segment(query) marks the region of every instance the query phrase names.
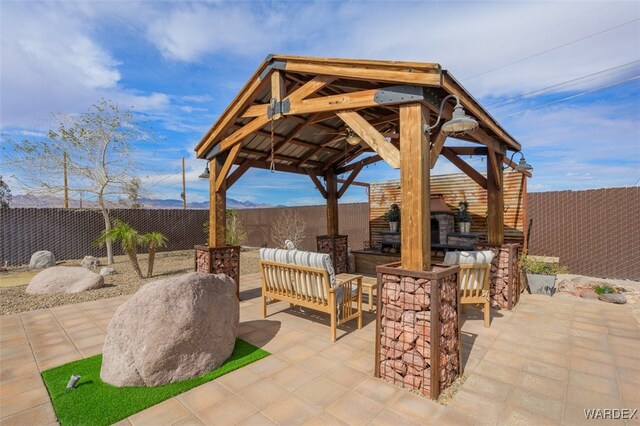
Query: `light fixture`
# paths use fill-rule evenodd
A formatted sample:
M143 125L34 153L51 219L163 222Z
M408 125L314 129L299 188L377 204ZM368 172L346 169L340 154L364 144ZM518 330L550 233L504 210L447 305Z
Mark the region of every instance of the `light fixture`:
M456 98L456 103L451 120L444 123L441 128L441 131L450 136L460 136L471 132L477 129L479 125L477 121L473 117L466 115L464 109L460 103L459 98L455 95L448 95L442 100L439 111L438 117L435 124L432 126L425 125L424 131L428 133L438 125L441 120L444 107L446 101L451 98Z
M208 164L207 164L203 173L199 175L199 178L202 179L208 180L210 177L210 173Z
M75 390L76 388L76 386L81 377L81 376L74 374L73 374L70 379L65 390L65 393L71 390Z
M520 159L517 165L512 168L516 171L523 172L530 172L533 170L533 166L527 163L523 154L521 151L516 151L511 155L510 160L510 164L513 164L513 159L515 155L516 154L520 154ZM505 167L505 169L507 168L509 167Z
M347 132L346 140L348 144L354 146L359 144L362 140L362 138L353 131L353 130L349 128L348 127Z

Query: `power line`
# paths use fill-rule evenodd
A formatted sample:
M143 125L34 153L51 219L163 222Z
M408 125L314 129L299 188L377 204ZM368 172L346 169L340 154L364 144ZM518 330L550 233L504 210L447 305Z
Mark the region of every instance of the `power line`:
M505 99L499 99L485 104L486 107L500 103L504 104L504 103L509 101L545 91L549 89L557 88L565 85L571 83L601 74L603 74L615 70L626 67L633 64L640 62L640 60L636 60L631 62L613 67L603 70L579 77L572 79L559 83L538 89Z
M563 44L558 46L553 47L537 53L502 65L498 67L487 70L475 75L465 78L465 80L470 80L494 71L519 63L524 61L562 48L570 45L602 34L622 27L638 21L640 20L640 17L632 20L606 29L569 42Z
M563 25L574 20L578 19L602 9L607 8L611 6L616 3L622 3L619 1L613 1L591 10L563 21L547 27L537 32L528 35L524 37L506 44L489 50L479 54L461 63L463 64L467 64L481 57L494 52L501 49L512 46L533 37L544 33L552 29Z
M577 94L550 102L534 106L512 113L508 115L502 116L502 118L507 118L524 113L524 112L563 102L579 97L595 92L623 84L630 81L640 79L640 75L627 79L614 83L601 87L582 92Z

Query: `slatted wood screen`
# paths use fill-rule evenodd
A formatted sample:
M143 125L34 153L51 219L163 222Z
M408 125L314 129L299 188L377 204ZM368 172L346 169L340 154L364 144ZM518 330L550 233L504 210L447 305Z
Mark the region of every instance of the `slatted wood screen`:
M446 203L452 210L457 211L458 207L458 202L466 199L469 204L469 212L472 218L471 232L486 235L485 215L487 210L487 195L486 191L466 175L462 174L431 176L431 194L442 194ZM504 202L505 240L517 242L522 242L524 226L526 222L526 189L525 178L521 173L505 171L504 178ZM389 225L384 219L384 215L393 203L401 204L401 197L400 180L371 183L370 190L370 211L369 215L371 243L377 243L381 241L381 231L389 230Z

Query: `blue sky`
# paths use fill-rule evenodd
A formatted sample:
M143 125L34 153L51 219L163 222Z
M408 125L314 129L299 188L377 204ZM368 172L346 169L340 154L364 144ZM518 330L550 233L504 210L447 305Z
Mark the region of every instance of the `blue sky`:
M481 102L522 145L528 162L536 167L528 190L541 191L639 185L640 181L640 79L640 1L472 2L360 2L224 2L114 1L16 2L0 1L1 36L0 117L3 144L9 139L39 138L52 126L52 112L79 113L103 96L126 106L134 106L139 118L152 125L157 141L135 148L148 196L178 199L181 191L180 163L183 156L187 157L187 195L190 202L207 200L207 183L197 180L205 161L196 159L192 149L268 53L437 62L450 71ZM229 196L244 201L292 205L324 203L308 177L251 170L229 191ZM376 181L397 178L399 174L382 162L364 169L357 180ZM352 186L340 202L365 201L364 189ZM12 175L17 172L2 162L3 174L16 194L22 192ZM434 174L457 173L457 169L441 157ZM468 160L482 171L486 166L480 160Z

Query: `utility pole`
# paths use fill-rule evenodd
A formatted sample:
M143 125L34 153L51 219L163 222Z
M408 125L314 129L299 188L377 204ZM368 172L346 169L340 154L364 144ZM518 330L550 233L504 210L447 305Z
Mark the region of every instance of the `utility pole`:
M185 168L185 159L186 158L182 157L182 191L183 209L187 209L186 193L186 189Z
M67 154L65 151L63 154L63 164L64 186L64 208L67 209L69 208L68 187L67 172Z

